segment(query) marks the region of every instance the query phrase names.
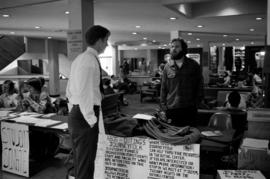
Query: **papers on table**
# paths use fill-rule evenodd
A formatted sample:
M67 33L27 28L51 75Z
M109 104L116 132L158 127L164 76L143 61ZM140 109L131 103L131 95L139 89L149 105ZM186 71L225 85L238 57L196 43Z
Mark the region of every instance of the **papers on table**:
M268 149L269 142L268 140L258 139L250 138L246 138L243 140L242 147L254 148L259 149Z
M68 128L68 124L67 123L64 123L50 127L56 129L67 130Z
M144 114L137 114L133 116L133 118L138 119L149 120L151 120L156 117L150 115Z
M56 113L50 113L42 115L42 118L49 118L56 115Z
M221 131L215 130L217 131L202 131L201 134L208 137L221 136L223 135Z
M18 123L23 123L30 124L36 126L42 127L46 127L61 123L61 121L52 120L50 119L46 119L36 118L28 116L21 116L19 117L10 119L8 120L14 121Z

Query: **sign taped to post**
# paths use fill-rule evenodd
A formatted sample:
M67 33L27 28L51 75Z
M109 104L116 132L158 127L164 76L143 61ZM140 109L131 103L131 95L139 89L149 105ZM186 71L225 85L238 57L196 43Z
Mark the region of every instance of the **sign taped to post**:
M28 177L29 177L29 129L27 125L11 123L6 122L2 122L1 124L1 128L2 150L2 171L6 171L23 176Z
M94 171L99 172L104 172L106 179L168 179L199 179L199 169L200 151L199 144L184 145L180 145L176 146L165 143L158 140L154 140L147 138L130 137L126 138L107 135L107 144L105 154L105 159L104 163L105 167L105 172L98 169L98 168Z

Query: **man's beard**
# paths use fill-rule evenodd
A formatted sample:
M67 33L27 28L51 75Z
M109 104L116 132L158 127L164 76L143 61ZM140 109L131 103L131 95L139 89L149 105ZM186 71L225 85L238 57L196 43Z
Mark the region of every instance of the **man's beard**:
M182 51L178 52L180 53L171 53L171 59L174 60L178 60L185 56L185 53Z

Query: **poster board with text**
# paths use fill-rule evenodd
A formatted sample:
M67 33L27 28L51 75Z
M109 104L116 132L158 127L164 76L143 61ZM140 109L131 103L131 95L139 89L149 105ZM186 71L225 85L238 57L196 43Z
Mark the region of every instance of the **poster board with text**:
M5 122L1 122L1 128L2 150L2 170L5 171L23 176L28 177L29 177L29 129L27 125L12 123Z

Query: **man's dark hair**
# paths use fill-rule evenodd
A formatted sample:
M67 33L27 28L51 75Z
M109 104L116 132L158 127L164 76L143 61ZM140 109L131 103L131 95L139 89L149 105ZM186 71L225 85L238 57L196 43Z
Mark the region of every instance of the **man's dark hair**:
M230 93L228 97L228 100L231 106L234 107L238 107L238 106L240 103L241 98L240 94L236 91L234 91Z
M184 40L179 38L174 38L176 39L172 39L171 43L178 41L181 45L182 49L182 50L185 56L187 54L187 50L188 48L187 44Z
M104 27L103 27L99 25L95 25L91 27L87 30L87 31L85 35L85 38L88 45L94 45L99 39L103 39L108 35L110 34L110 31Z
M42 84L40 80L41 79L35 78L30 78L27 82L27 84L31 86L36 90L39 92L41 92L42 88Z

